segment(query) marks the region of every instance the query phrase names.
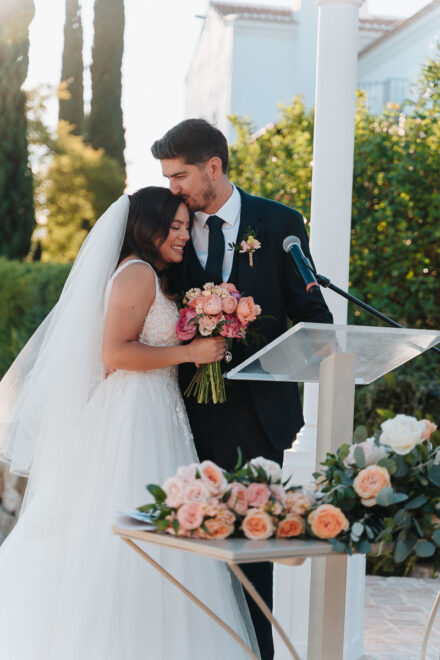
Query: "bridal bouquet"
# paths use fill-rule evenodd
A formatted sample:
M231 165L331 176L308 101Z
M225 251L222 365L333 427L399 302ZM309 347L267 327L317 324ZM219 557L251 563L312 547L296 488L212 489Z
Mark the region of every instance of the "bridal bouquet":
M232 339L244 340L250 323L254 321L261 313L261 308L255 304L253 298L241 296L233 283L223 283L217 286L212 283L206 283L202 289L194 288L186 292L176 327L177 337L183 341L192 339L198 334L203 337L220 335L225 337L230 350ZM194 395L199 403L221 403L226 400L225 387L220 361L200 366L185 392L185 396ZM229 350L226 357L232 358Z
M353 445L343 444L335 454L328 453L321 472L316 474L315 493L316 505L307 516L313 532L313 519L322 507L338 507L346 521L342 531L337 538L330 539L335 551L344 551L350 554L354 550L363 553L371 551L371 542L387 544L391 549L396 563L401 563L411 555L421 558L431 557L440 550L440 445L430 437L437 427L431 422L404 415L399 415L383 422L374 437L368 437L364 427L358 427Z

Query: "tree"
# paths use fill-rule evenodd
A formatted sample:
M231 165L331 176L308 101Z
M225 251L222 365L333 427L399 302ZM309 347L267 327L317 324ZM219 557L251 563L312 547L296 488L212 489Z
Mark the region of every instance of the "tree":
M118 161L125 172L124 148L125 142L121 101L121 71L124 41L124 0L95 0L94 35L91 70L92 80L92 95L88 137L91 144L95 149L103 148L107 155Z
M83 132L84 125L83 84L83 59L82 55L83 41L83 33L78 0L66 0L66 16L64 30L64 48L63 52L59 107L59 119L67 121L75 127L73 132L79 135Z
M48 219L43 228L45 232L41 232L42 261L56 261L64 263L74 260L85 237L98 218L114 200L114 190L124 188L124 175L118 162L106 155L103 149L96 150L89 145L85 144L81 136L73 135L71 124L61 121L58 127L58 137L54 145L54 153L46 174L42 180L39 192L42 209Z
M28 162L28 147L26 133L26 99L21 87L27 75L29 46L28 28L34 14L34 0L4 0L0 5L0 254L9 258L24 258L29 250L31 237L35 222L34 217L32 174Z

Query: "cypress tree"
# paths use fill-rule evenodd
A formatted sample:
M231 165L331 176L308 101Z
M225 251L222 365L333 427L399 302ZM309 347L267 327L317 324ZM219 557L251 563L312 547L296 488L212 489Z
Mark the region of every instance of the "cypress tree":
M94 13L94 40L92 54L91 76L92 80L92 92L91 109L89 121L89 140L94 149L103 148L107 155L117 160L125 171L124 149L125 143L121 102L122 80L122 74L121 70L124 41L124 0L95 0Z
M29 52L29 25L34 15L34 0L3 0L0 4L0 254L9 258L21 258L27 255L34 226L33 186L32 175L28 161L28 154L26 110L26 99L21 87L27 75Z
M61 88L59 107L59 119L64 120L75 126L74 133L81 134L83 130L84 118L84 112L83 97L84 93L83 82L83 59L82 55L83 41L83 33L78 0L66 0L66 16L64 30L64 46L62 62L61 82L65 89Z

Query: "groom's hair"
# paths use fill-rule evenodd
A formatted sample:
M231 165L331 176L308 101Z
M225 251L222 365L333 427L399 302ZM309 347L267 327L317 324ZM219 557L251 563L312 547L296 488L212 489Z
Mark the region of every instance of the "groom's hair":
M165 133L163 137L155 141L151 148L154 158L161 159L183 158L187 164L203 164L213 157L219 157L222 162L222 171L226 174L228 169L229 155L227 141L222 132L204 119L193 118L182 121Z

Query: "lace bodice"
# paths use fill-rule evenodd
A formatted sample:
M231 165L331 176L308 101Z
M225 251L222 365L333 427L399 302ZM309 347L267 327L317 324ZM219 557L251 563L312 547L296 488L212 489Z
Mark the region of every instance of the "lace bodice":
M180 343L176 333L176 323L179 316L176 304L165 296L161 290L159 280L153 269L156 285L156 292L155 299L152 304L145 319L143 327L138 339L142 343L155 346L174 346ZM133 259L126 262L116 269L109 282L106 301L107 305L112 282L121 271L132 263L143 263L152 268L148 263L139 259Z

